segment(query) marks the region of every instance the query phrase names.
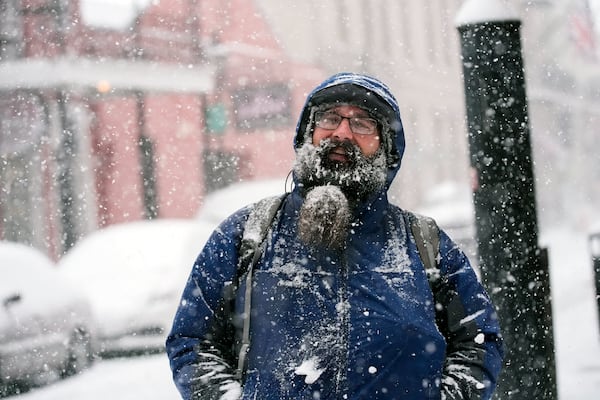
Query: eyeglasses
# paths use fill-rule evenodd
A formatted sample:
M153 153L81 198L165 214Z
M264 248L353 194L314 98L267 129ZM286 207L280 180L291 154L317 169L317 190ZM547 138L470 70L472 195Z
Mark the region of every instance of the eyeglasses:
M331 111L315 112L315 123L317 127L328 130L336 130L341 123L346 118L349 122L350 129L354 134L363 135L372 135L376 133L378 123L375 119L368 117L345 117Z

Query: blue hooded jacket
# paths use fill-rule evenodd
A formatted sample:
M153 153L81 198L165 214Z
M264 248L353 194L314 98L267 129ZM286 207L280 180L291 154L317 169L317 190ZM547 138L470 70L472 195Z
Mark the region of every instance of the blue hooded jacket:
M464 254L444 232L440 230L439 279L430 285L410 229L409 213L387 202L387 190L399 168L405 144L399 109L396 100L385 85L374 78L344 72L330 78L309 94L298 123L294 145L298 149L311 134L313 112L319 105L337 103L362 106L383 122L382 141L388 162L387 186L357 207L353 215L352 230L343 251L311 251L297 237L298 212L305 198L297 187L285 198L266 238L265 246L252 277L250 344L243 379L236 378L236 327L244 318L244 280L235 294L233 310L229 310L223 292L227 282L236 281L241 238L253 204L233 214L216 229L194 264L166 343L175 383L184 399L460 399L490 399L503 361L498 321L491 302Z

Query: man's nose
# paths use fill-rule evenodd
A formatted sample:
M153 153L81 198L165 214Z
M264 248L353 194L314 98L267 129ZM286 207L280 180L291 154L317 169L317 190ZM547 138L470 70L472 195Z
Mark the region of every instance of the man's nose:
M353 138L353 134L350 127L348 119L342 119L339 126L336 128L332 134L333 137L338 139L342 141L347 140L352 140Z

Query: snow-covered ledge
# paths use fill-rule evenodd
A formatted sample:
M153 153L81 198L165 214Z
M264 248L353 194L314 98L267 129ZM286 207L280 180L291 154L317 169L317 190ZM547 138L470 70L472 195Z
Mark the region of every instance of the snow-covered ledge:
M506 0L466 0L459 10L455 19L456 26L460 26L490 22L495 22L516 21L520 20L518 15L510 6Z
M103 58L95 59L72 57L21 59L0 62L0 90L21 89L38 89L60 87L91 89L96 90L101 84L112 90L138 90L160 92L205 93L213 90L215 68L207 65L170 64L145 61Z

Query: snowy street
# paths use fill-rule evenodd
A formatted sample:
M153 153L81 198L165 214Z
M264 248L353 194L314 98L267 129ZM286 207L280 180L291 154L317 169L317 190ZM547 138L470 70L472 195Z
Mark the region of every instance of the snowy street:
M597 400L600 387L600 338L596 305L594 298L594 281L586 235L570 231L554 231L542 236L541 244L549 246L554 302L554 317L558 383L560 400ZM147 357L105 360L97 363L89 370L78 376L10 398L14 400L57 400L74 399L97 400L115 399L122 400L178 400L179 396L171 380L170 372L166 355L160 354Z
M120 359L104 360L97 363L89 370L80 375L54 384L47 387L36 389L22 395L10 397L15 400L64 400L68 399L99 400L113 399L117 400L175 400L179 399L178 393L171 380L170 371L165 353L151 356L126 359Z

